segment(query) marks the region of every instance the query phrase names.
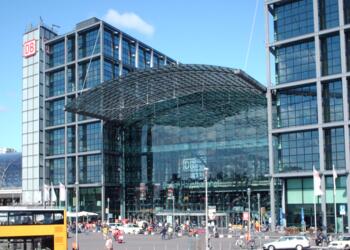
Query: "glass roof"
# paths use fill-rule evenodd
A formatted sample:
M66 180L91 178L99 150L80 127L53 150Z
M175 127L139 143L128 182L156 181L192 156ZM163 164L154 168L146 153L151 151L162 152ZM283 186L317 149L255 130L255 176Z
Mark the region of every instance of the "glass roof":
M179 126L199 126L208 127L225 118L233 115L243 109L253 106L266 106L266 100L265 96L266 88L241 70L223 67L206 65L189 65L182 64L178 65L136 71L115 80L109 81L82 93L77 99L66 106L67 111L115 122L128 124L151 119L154 124L170 125L180 120Z
M8 153L4 154L0 154L0 189L15 188L21 188L22 186L22 157L21 153Z

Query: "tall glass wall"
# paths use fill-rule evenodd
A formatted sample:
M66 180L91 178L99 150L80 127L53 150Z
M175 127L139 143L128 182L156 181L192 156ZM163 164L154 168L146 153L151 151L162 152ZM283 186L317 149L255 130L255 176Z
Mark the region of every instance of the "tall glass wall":
M259 190L263 196L262 206L268 206L268 182L265 176L268 172L266 113L265 105L253 105L243 107L235 113L229 113L232 107L223 105L221 112L228 114L219 120L208 110L194 109L193 114L201 112L207 121L212 120L217 121L210 125L205 122L194 122L198 117L191 116L182 109L173 109L161 114L153 114L150 120L136 123L125 127L123 134L124 139L126 202L127 216L146 217L152 213L169 212L172 208L172 200L169 200L169 191L174 195L176 212L204 212L204 168L209 168L209 205L215 205L217 210L226 213L232 222L238 223L242 215L243 209L247 207L247 187L253 187L254 198ZM183 106L197 105L181 100ZM191 121L192 126L188 126L186 119ZM210 103L204 104L210 106Z

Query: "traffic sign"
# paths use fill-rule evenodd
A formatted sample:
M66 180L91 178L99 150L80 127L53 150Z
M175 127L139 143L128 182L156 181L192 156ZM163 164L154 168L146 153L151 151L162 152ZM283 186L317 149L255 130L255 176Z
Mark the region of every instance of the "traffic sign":
M248 221L249 219L249 213L247 212L243 212L243 221Z
M216 216L216 206L208 206L208 216L210 220L215 220Z

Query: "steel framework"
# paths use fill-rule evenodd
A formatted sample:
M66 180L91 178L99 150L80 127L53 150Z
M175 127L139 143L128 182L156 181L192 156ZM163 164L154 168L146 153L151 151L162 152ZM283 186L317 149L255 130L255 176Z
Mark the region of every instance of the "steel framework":
M145 120L150 120L156 124L184 126L210 126L224 118L231 116L251 106L266 106L266 88L241 70L216 66L203 65L179 64L179 65L137 70L115 80L109 81L82 93L77 99L66 106L66 110L72 112L118 123L129 124Z

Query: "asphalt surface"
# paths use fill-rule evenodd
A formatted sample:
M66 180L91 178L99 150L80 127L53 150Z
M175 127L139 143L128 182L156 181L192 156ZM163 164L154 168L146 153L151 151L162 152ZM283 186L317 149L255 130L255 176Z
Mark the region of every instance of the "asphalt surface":
M175 239L162 240L160 234L156 234L152 235L124 235L125 243L119 244L113 240L113 249L116 250L204 250L204 235L200 235L196 237L183 236L174 238ZM238 235L231 238L223 237L225 238L210 238L212 250L222 250L245 249L262 249L262 245L267 242L270 242L282 236L278 234L272 235L255 235L255 246L253 247L245 245L241 248L237 244ZM101 250L106 249L102 233L94 232L90 232L86 233L80 233L78 234L80 250ZM75 238L75 234L70 234L68 241L68 249L71 249L72 243ZM316 247L312 247L312 249L317 249Z

